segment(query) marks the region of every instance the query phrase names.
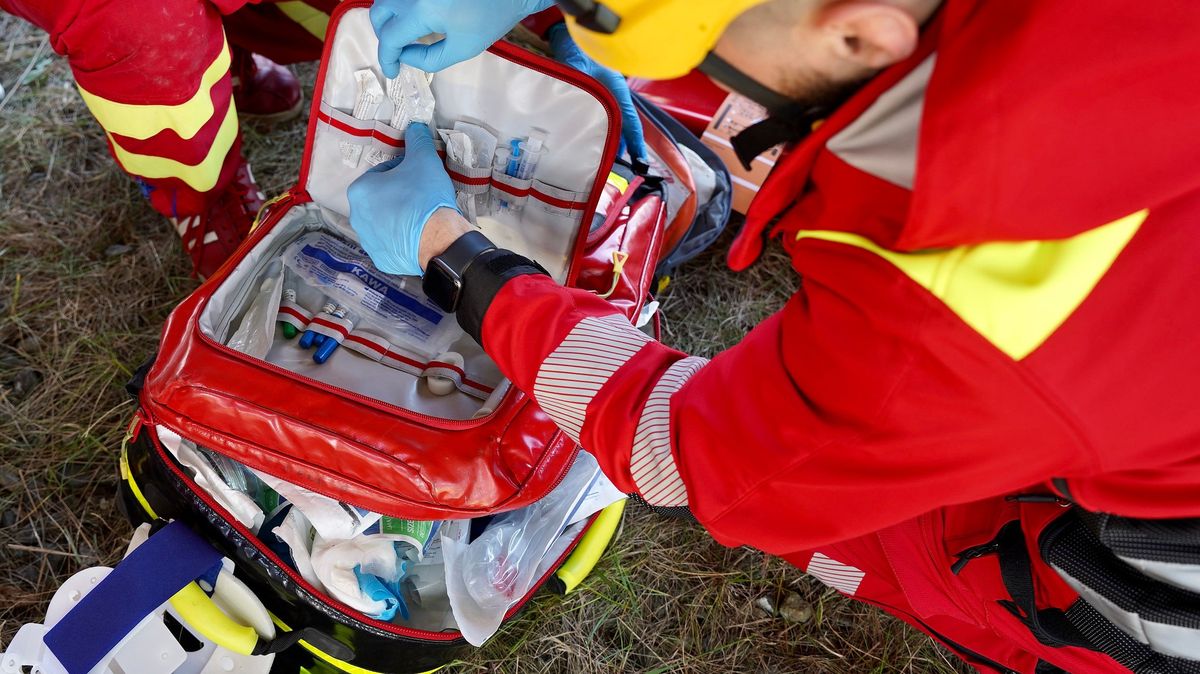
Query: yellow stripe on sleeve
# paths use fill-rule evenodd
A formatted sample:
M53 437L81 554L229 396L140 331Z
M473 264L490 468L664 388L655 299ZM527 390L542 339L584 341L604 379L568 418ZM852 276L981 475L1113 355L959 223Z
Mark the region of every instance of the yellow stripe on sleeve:
M864 237L849 233L829 231L800 231L796 239L809 238L837 242L867 250L889 261L915 282L929 291L976 331L1016 361L1025 358L1053 334L1086 299L1148 217L1149 210L1143 210L1067 239L1045 241L999 242L912 253L902 253L885 249Z
M309 5L301 0L286 0L275 4L288 18L299 25L319 40L324 40L330 18L329 15Z
M128 173L150 179L169 178L176 178L181 180L194 190L204 192L213 189L219 177L223 163L237 136L238 130L238 122L236 108L231 104L207 154L198 164L188 165L172 159L150 155L137 154L124 149L110 136L115 157L121 165Z
M214 114L214 108L211 98L211 88L229 72L231 56L226 38L221 49L214 60L203 73L196 92L189 100L177 105L143 105L118 103L89 92L81 86L78 87L86 105L106 132L141 140L148 139L165 130L172 130L185 140L192 139Z

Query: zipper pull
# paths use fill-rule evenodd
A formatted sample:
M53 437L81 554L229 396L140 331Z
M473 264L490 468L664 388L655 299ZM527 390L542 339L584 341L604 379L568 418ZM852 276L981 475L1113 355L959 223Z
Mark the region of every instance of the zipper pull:
M957 560L951 565L951 571L954 575L958 575L969 562L980 557L991 554L995 554L999 552L999 543L993 541L986 543L970 547L956 554Z
M1009 495L1005 497L1006 501L1012 503L1053 503L1065 508L1071 506L1071 502L1054 494L1018 494L1014 495Z

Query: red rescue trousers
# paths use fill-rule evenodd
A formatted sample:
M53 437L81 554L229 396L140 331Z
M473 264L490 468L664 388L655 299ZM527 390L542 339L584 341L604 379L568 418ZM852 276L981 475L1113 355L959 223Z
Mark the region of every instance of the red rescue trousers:
M141 184L154 209L171 218L203 213L209 195L218 193L231 181L240 160L240 138L237 114L232 98L231 48L242 48L284 64L319 58L326 23L337 0L297 0L248 5L244 0L162 0L152 3L112 0L0 0L0 9L26 19L48 32L53 49L67 58L84 101L105 132L109 148L118 165Z
M1013 598L1002 579L998 556L993 553L963 560L959 553L993 537L1004 522L1020 520L1033 546L1041 527L1065 511L1054 503L1019 504L1002 497L945 507L876 532L807 552L787 555L786 559L843 594L878 607L929 634L983 674L1116 674L1130 671L1105 654L1082 648L1042 644L1030 629L1002 605ZM1076 597L1036 555L1032 562L1039 608L1069 605Z

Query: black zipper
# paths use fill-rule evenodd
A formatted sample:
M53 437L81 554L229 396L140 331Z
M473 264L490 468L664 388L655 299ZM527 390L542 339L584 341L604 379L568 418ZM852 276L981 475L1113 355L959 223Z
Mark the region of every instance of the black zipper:
M955 555L957 559L952 565L950 570L954 575L958 575L969 562L980 557L999 552L999 544L993 540L983 544L972 546L961 551Z

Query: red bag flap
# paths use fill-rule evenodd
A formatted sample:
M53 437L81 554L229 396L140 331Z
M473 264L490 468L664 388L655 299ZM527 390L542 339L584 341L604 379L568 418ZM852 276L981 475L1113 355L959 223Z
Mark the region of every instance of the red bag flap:
M577 287L590 290L604 297L632 320L636 319L644 303L650 294L656 265L664 240L666 212L661 196L653 194L626 203L637 191L642 179L636 178L622 195L623 199L615 203L609 218L589 238L586 256L576 283Z

